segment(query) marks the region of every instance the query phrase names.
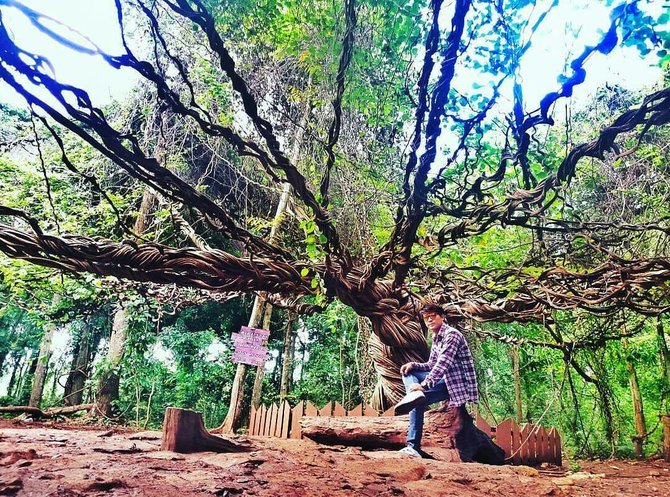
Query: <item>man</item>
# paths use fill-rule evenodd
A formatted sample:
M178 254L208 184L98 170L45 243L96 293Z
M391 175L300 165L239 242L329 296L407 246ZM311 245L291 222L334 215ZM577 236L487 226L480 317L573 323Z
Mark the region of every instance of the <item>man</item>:
M478 394L476 376L472 356L468 345L462 333L445 322L445 311L437 304L427 304L420 312L424 322L433 335L433 342L428 363L411 362L403 365L400 369L407 394L395 407L395 415L410 413L407 446L399 452L414 457L421 457L420 451L425 407L436 402L447 400L450 408L461 408L467 401L478 402Z

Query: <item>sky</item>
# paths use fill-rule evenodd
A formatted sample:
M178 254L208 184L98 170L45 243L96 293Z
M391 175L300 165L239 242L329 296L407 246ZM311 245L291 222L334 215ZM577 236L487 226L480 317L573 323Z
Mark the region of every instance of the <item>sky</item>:
M546 26L554 36L536 36L522 68L522 73L527 101L531 104L539 101L544 93L557 88L556 78L563 67L566 55L579 53L585 44L595 42L603 29L608 27L609 22L606 8L591 0L564 0L546 17ZM98 105L104 105L114 98L121 98L130 91L136 78L132 71L112 69L101 58L83 55L62 47L37 31L24 16L11 7L1 7L3 20L21 47L46 55L51 61L59 79L68 83L76 83L88 91ZM121 51L120 36L113 0L24 0L24 4L54 18L93 40L104 50L115 54ZM656 60L652 57L644 61L634 49L618 49L608 57L596 53L589 61L587 82L576 91L574 99L585 99L606 82L619 82L630 89L637 90L660 78L660 69L652 65ZM3 82L0 86L0 101L21 105L21 100ZM576 30L579 34L576 40L565 34L570 30ZM662 1L651 1L652 8L661 8ZM73 34L69 36L86 43L83 39ZM53 24L60 32L67 33L64 29ZM535 15L543 9L537 8Z

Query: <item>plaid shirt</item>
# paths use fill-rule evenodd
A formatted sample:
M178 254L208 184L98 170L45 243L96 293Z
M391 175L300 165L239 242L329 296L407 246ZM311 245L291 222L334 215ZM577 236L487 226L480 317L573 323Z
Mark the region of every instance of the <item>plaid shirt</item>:
M468 345L462 333L444 322L434 338L429 359L426 363L412 362L412 370L419 371L430 371L422 383L423 387L432 388L440 379L444 378L449 396L449 406L463 406L467 401L478 402L478 391L475 370L471 353Z

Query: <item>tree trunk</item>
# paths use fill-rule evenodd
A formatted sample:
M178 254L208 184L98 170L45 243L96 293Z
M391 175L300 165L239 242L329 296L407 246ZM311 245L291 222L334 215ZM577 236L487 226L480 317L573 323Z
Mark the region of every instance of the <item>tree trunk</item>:
M38 407L41 402L46 377L48 369L49 360L51 356L51 348L53 336L56 328L52 322L47 322L45 332L41 342L38 356L37 364L33 378L32 388L28 404L29 406ZM52 307L56 307L60 301L60 295L54 294L52 298Z
M248 450L248 448L211 434L205 429L201 414L194 411L168 407L165 412L161 450L183 453L210 451L219 452L239 452Z
M85 322L81 329L78 341L74 348L71 368L66 381L64 395L64 403L67 405L77 405L82 402L85 383L88 376L88 372L90 356L91 327L89 322Z
M359 382L359 392L360 396L366 403L370 402L377 379L374 361L370 355L368 348L369 343L372 332L371 324L368 318L362 316L358 316L357 321L358 332L355 357Z
M237 366L236 373L233 382L228 412L224 421L215 431L220 431L226 433L232 433L238 427L242 412L242 408L244 393L244 385L248 366L240 362ZM264 302L260 297L256 297L254 303L249 321L248 326L252 328L258 328L261 321Z
M262 389L265 372L265 365L256 367L256 372L252 395L252 405L257 407L260 403L262 394ZM264 315L262 328L266 330L270 329L271 318L273 306L266 303ZM267 342L265 342L266 346Z
M307 416L300 420L302 435L319 443L358 446L365 448L376 448L397 449L405 446L409 422L407 416L379 417L315 417ZM425 416L423 449L428 453L440 451L443 459L445 450L453 450L458 456L452 460L469 462L473 461L491 464L502 464L504 460L504 451L492 442L491 438L475 426L471 416L462 408L428 411Z
M115 312L109 344L107 353L98 385L93 414L104 418L109 418L113 417L113 403L118 399L120 378L118 368L123 357L128 328L129 316L127 309L119 307Z
M513 370L515 393L515 406L517 423L521 425L523 421L523 411L521 391L521 383L519 353L519 349L518 345L512 345Z
M657 331L661 363L665 386L664 393L666 397L670 394L670 352L665 337L664 327L660 315L657 319Z
M17 383L17 379L20 378L20 372L22 364L23 355L16 355L12 354L13 363L12 366L12 371L10 375L7 392L9 397L15 397L17 393L16 389Z
M663 435L663 445L664 461L670 463L670 415L662 415Z
M350 305L360 316L367 316L370 320L373 332L369 341L369 351L379 374L378 381L370 403L378 410L384 411L399 401L406 394L399 370L404 363L415 361L424 361L428 359L429 350L425 336L418 318L418 311L412 303L407 303L408 298L393 291L388 283L378 282L371 286L365 286L358 291L354 291L357 287L357 281L365 277L352 270L347 275L351 280L351 288L338 290L338 296L345 305Z
M630 357L627 353L628 345L628 340L623 339L622 343L626 354L626 365L629 372L629 383L631 392L636 435L632 438L636 455L640 459L644 457L644 453L643 446L646 433L646 426L643 408L643 403L638 381L636 370Z
M125 344L128 331L129 317L127 309L119 306L115 312L109 346L102 374L98 383L93 415L108 418L113 417L113 403L118 399L120 376L119 367L125 351ZM143 234L147 229L152 208L156 200L156 195L148 186L144 191L138 215L134 225L134 231L139 235ZM155 155L160 155L158 150Z
M294 350L296 333L294 329L294 325L297 317L294 313L291 313L287 321L285 328L283 354L283 364L280 385L279 397L281 402L287 398L291 387L291 383L293 375Z

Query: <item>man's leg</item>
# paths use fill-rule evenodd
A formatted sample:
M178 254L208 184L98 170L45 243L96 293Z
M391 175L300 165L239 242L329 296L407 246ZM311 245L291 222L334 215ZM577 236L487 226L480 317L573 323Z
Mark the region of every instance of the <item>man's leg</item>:
M444 380L440 380L433 388L425 390L426 402L414 408L409 414L409 426L407 440L407 445L418 451L421 445L425 408L426 406L449 398ZM428 372L415 372L403 377L403 381L407 392L412 384L419 383L427 376Z

